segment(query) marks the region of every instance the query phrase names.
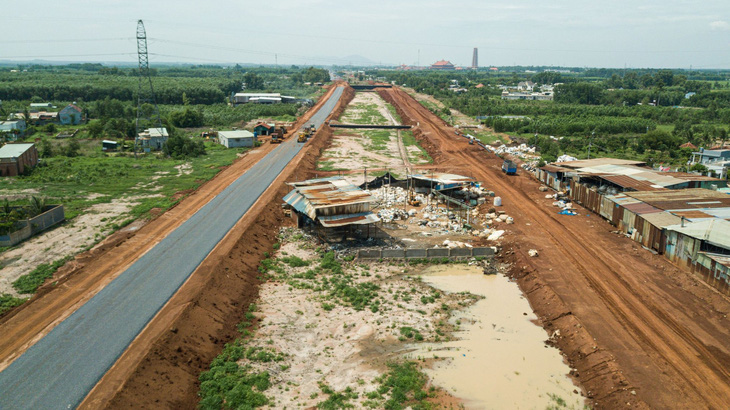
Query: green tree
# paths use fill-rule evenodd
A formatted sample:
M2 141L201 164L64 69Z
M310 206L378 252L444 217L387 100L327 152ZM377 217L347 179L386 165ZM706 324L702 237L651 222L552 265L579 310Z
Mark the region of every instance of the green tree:
M167 155L176 159L180 159L200 156L206 154L204 143L200 140L196 140L178 135L169 137L163 151Z
M254 72L248 72L243 76L243 80L246 89L259 90L264 88L264 80Z
M72 140L64 146L62 152L64 156L69 157L75 157L79 155L80 147L80 146L79 142L75 140Z

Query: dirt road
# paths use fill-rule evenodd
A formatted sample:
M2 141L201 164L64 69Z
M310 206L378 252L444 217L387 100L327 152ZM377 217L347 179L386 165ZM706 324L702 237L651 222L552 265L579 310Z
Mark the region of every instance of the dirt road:
M382 89L380 95L395 106L406 124L419 124L414 134L443 170L475 176L502 197L505 211L517 221L504 249L505 257L514 264L513 273L551 336L550 342L558 345L576 370L575 374L596 407L618 408L623 406L662 408L726 408L730 400L730 323L727 318L730 302L710 289L689 273L680 270L660 256L650 254L628 239L611 233L612 227L598 216L584 211L578 216L560 216L537 189L539 184L527 175L505 176L500 172L501 160L455 136L451 128L401 90ZM541 253L537 259L527 256L528 249L536 249Z

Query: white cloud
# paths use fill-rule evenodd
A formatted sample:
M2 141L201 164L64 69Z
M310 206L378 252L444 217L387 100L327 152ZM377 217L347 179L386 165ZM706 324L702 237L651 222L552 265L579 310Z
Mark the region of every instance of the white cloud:
M730 31L730 25L727 21L723 21L717 20L719 21L714 21L709 24L711 29L713 30L726 31Z

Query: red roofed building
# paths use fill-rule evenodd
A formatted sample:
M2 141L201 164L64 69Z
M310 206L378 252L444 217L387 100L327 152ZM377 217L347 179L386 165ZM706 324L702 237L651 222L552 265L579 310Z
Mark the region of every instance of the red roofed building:
M435 70L455 70L455 66L449 61L445 60L441 60L431 65L430 69Z
M697 149L697 147L693 144L689 142L686 143L681 145L680 144L680 148L684 148Z

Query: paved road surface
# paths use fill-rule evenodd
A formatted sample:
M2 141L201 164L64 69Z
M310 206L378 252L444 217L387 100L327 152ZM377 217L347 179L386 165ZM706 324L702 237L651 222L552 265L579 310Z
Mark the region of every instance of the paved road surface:
M90 300L17 359L0 374L0 409L58 409L75 408L114 363L133 340L228 232L272 183L303 146L290 137L245 173L153 248ZM309 121L319 128L334 108L344 89L339 86L330 98Z

